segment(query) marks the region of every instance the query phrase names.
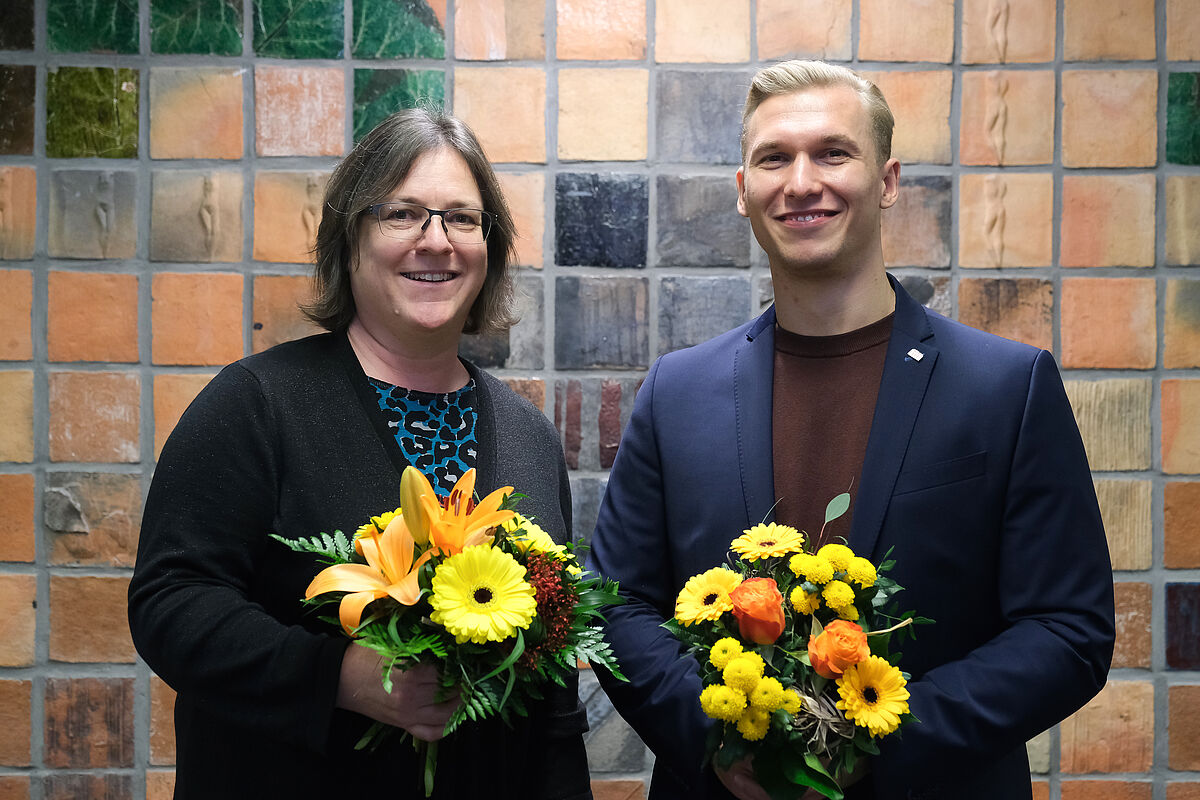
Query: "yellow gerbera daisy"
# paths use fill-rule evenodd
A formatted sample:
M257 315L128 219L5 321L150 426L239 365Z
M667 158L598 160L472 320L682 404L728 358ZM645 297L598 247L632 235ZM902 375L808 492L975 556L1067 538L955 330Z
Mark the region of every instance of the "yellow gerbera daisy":
M748 694L753 691L764 675L765 664L761 656L752 651L747 651L731 659L722 671L723 678L727 684Z
M852 550L846 545L831 543L823 546L818 550L817 555L826 559L831 563L835 571L844 571L855 556Z
M744 531L743 535L732 541L730 548L748 561L780 556L801 551L805 536L793 527L774 523L764 524L760 523Z
M837 682L838 691L841 698L836 704L837 708L845 712L846 718L867 729L872 737L886 735L896 730L900 723L900 715L909 712L908 702L909 694L901 671L877 655L869 658L847 668Z
M851 559L847 569L847 579L864 588L868 588L874 585L877 577L877 571L874 565L867 559L856 556Z
M798 613L808 615L813 613L820 607L821 599L820 593L816 592L811 593L804 590L803 586L797 586L791 592L789 596L790 601L794 609Z
M702 709L706 715L712 718L730 722L738 721L747 705L746 695L741 691L722 684L714 684L706 687L702 692L700 698Z
M728 594L741 583L742 577L731 570L719 566L689 579L677 597L675 617L681 624L687 626L699 621L716 621L723 613L733 610L733 603Z
M783 707L785 691L782 685L777 679L770 677L763 677L757 684L748 696L749 704L753 707L762 709L768 712L776 711Z
M709 661L715 668L723 670L730 660L743 652L743 647L737 639L730 637L725 637L715 642L710 651Z
M470 640L477 643L505 640L513 636L518 628L527 628L536 612L535 590L524 580L526 571L511 555L488 545L476 545L465 548L439 565L432 580L430 604L434 609L430 616L432 621L444 627L461 643Z
M820 556L806 553L800 553L789 559L789 566L793 574L815 584L823 584L833 579L834 575L833 565L826 559Z
M838 579L827 584L821 592L827 606L836 610L852 605L854 601L854 592L852 587L848 584Z
M745 710L737 721L736 729L747 741L757 741L764 738L769 728L770 722L770 713L762 709L751 707Z

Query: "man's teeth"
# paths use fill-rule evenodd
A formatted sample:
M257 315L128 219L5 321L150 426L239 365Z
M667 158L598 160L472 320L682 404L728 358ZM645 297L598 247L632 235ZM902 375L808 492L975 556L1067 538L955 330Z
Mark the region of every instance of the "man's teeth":
M405 273L405 277L412 280L428 282L443 282L451 279L455 276L451 273L443 272L445 273Z

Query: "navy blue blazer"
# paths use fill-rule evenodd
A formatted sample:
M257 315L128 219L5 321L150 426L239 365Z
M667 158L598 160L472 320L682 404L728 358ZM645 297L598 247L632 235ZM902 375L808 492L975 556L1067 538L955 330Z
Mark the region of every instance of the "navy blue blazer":
M1110 557L1082 441L1053 358L1049 353L972 329L921 307L893 278L897 306L851 526L850 547L876 562L892 548L902 607L936 620L904 646L901 666L912 674L910 708L921 721L884 740L870 777L854 788L850 797L1029 798L1031 786L1024 742L1079 709L1105 685L1115 630ZM615 706L656 754L652 798L728 797L701 760L707 720L700 711L697 666L660 623L672 616L675 596L689 577L724 562L730 541L754 523L768 519L774 501L771 424L775 313L773 307L756 320L698 346L666 355L655 361L641 389L611 473L592 544L590 567L620 582L629 604L609 611L607 632L630 683L600 677Z

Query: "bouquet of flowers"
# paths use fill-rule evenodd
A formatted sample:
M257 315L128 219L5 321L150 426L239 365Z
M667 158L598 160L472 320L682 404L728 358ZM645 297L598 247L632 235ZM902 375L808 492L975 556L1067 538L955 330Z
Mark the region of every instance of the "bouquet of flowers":
M337 602L339 623L347 635L382 655L382 684L390 693L393 672L428 660L437 663L444 697L457 692L460 702L444 729L448 736L465 721L497 716L505 721L528 714L528 701L542 698L539 688L550 680L562 686L582 660L601 665L622 678L614 657L597 624L604 606L621 603L615 582L584 575L572 545L558 545L536 523L513 510L513 487L504 487L474 502L475 471L469 469L446 498L438 498L424 474L410 466L401 474L401 508L371 518L349 539L340 531L304 539L274 537L295 551L315 553L329 565L309 585L303 602L319 606ZM425 755L424 786L426 797L432 793L437 743L413 742ZM395 729L375 722L357 746L373 746Z
M731 567L720 566L690 578L678 596L674 618L665 624L698 660L703 687L699 700L705 715L718 721L709 734L707 754L722 770L751 755L756 779L773 798L797 798L810 787L831 800L843 798L837 776L851 773L861 757L879 753L876 741L915 719L908 709L907 675L895 665L900 655L890 651L915 622L929 622L910 613L897 616L893 596L903 589L885 574L895 563L886 559L877 567L842 544L827 544L812 552L805 534L787 525L757 524L732 541ZM849 509L850 495L843 492L827 505L825 526Z

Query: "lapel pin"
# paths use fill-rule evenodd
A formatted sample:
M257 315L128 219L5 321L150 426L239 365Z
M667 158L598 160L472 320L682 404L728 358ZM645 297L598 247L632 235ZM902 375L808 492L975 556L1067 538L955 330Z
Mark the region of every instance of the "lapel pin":
M915 348L908 350L906 355L913 360L918 361L923 360L924 354L920 351Z

